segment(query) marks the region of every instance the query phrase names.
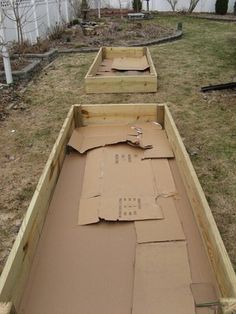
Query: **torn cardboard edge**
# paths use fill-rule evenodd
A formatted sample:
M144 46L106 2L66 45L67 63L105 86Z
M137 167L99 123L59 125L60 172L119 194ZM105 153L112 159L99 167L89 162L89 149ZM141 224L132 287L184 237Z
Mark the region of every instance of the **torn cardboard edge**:
M147 57L145 56L141 56L143 57L137 58L126 57L114 58L113 60L111 68L114 70L123 71L144 71L150 68L150 66L148 63Z
M122 143L126 143L132 146L142 148L144 151L143 159L158 158L173 158L174 155L169 143L166 133L158 123L154 122L129 125L96 125L81 127L74 130L70 139L68 145L76 150L80 153L84 153L89 150L100 147Z
M79 208L78 225L84 225L91 224L99 222L100 220L113 221L129 221L151 219L163 219L163 215L161 210L159 206L155 202L155 198L149 197L126 196L124 197L112 197L108 198L104 197L95 197L86 199L82 198L80 201Z

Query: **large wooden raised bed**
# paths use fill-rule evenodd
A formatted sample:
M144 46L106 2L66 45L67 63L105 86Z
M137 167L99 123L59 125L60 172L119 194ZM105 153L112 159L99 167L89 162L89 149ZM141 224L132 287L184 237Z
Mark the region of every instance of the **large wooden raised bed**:
M141 92L145 93L157 91L157 74L148 48L144 47L131 48L129 47L101 47L85 78L86 93L136 93ZM115 58L135 58L138 60L145 56L150 67L144 71L114 71L112 68L112 63Z
M217 301L212 304L227 313L230 304L235 303L236 295L236 277L229 258L204 194L186 150L167 106L152 104L123 104L121 105L76 105L72 106L65 121L45 167L19 232L0 279L0 301L5 308L3 303L7 302L10 308L18 313L42 313L46 314L61 313L73 314L78 313L92 313L91 307L98 313L108 313L107 305L100 300L104 297L113 304L113 309L109 313L119 313L119 306L127 306L123 313L130 313L129 300L124 290L130 287L119 285L129 282L132 290L133 282L133 277L122 273L117 275L116 280L106 284L112 267L117 266L118 270L122 262L126 272L127 263L124 255L120 255L121 262L116 264L116 258L111 254L116 254L112 242L113 237L106 237L106 243L102 244L96 234L96 227L78 226L76 221L77 217L76 211L78 192L81 188L86 156L81 156L73 151L68 154L68 142L74 129L83 126L92 125L141 123L155 121L162 125L175 156L168 161L178 192L178 197L173 198L185 235L184 239L172 242L167 242L166 246L173 245L187 247L191 270L192 282L199 284L210 284L214 287L217 294ZM125 234L117 239L123 243L131 242L126 232L134 237L132 222L122 223ZM84 274L77 264L82 262L82 267L92 267L86 275L91 275L92 281L84 282ZM213 313L209 307L196 307L196 313ZM146 244L131 243L130 249L126 250L126 254L138 247L145 247ZM104 253L108 259L104 265L100 263ZM93 292L86 298L80 298L87 291ZM110 232L115 225L111 223L106 230ZM75 180L72 188L68 190L71 180ZM104 223L101 223L99 231L103 232ZM147 271L143 273L149 275L150 269L147 263ZM136 302L142 301L142 297L136 296ZM93 258L92 248L98 250ZM178 313L186 313L186 309L182 308ZM167 261L172 265L176 261L171 259ZM133 264L129 263L130 271L134 269ZM135 306L132 313L139 313ZM91 257L83 261L83 255ZM86 308L80 309L80 301ZM168 306L164 314L173 314L168 311ZM147 308L147 313L153 313L153 307L152 311ZM113 284L119 289L113 291ZM163 313L156 308L155 313ZM166 303L170 302L167 295ZM114 262L110 264L109 257ZM150 287L142 285L144 289ZM161 267L166 267L164 262ZM148 298L143 299L146 303Z

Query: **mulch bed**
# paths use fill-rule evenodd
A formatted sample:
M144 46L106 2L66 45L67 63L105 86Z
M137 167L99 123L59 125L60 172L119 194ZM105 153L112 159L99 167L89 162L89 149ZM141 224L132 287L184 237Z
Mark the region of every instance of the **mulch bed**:
M117 46L128 46L137 43L141 43L145 40L149 40L156 39L168 36L174 33L174 29L168 28L155 23L151 23L144 21L138 21L132 22L126 21L119 19L114 20L106 19L102 22L98 22L96 27L93 30L91 27L91 33L87 35L84 32L82 28L79 24L66 29L61 36L62 37L51 45L56 46L59 48L70 48L91 47L110 46L108 45Z
M22 58L11 58L11 67L12 71L19 71L21 70L30 63L30 61L26 59ZM4 71L4 65L2 60L0 60L0 71Z

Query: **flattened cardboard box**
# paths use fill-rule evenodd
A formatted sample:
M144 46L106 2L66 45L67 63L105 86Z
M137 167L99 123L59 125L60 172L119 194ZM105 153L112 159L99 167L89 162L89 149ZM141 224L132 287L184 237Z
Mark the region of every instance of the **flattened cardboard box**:
M163 215L161 209L156 200L156 189L150 160L142 160L143 151L123 144L95 149L88 152L81 198L79 206L79 214L78 223L81 225L98 222L101 219L109 220L113 221L118 220L124 220L128 221L133 220L158 219L162 219Z

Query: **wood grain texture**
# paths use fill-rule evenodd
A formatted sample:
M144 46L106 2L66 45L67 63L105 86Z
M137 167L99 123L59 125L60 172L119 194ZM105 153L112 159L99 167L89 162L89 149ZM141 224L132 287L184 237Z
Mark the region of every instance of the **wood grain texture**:
M148 48L144 47L131 48L129 47L102 47L99 51L88 72L85 77L85 85L86 93L119 93L156 92L157 90L157 74ZM144 56L146 55L150 68L150 74L140 75L127 75L124 73L123 75L115 76L112 72L110 76L108 71L103 74L105 75L96 76L99 66L103 60L107 59L111 59L124 57L133 58L140 58Z
M16 309L20 302L25 283L27 279L33 258L44 222L49 204L63 163L66 152L66 145L74 127L74 117L73 112L74 108L72 107L69 112L50 155L39 181L17 236L0 278L0 302L6 302L11 301Z
M215 273L216 278L221 292L222 297L236 297L236 277L230 260L221 237L215 221L197 176L187 152L167 106L165 108L165 115L164 126L175 156L191 205L205 246L208 253L208 256Z

